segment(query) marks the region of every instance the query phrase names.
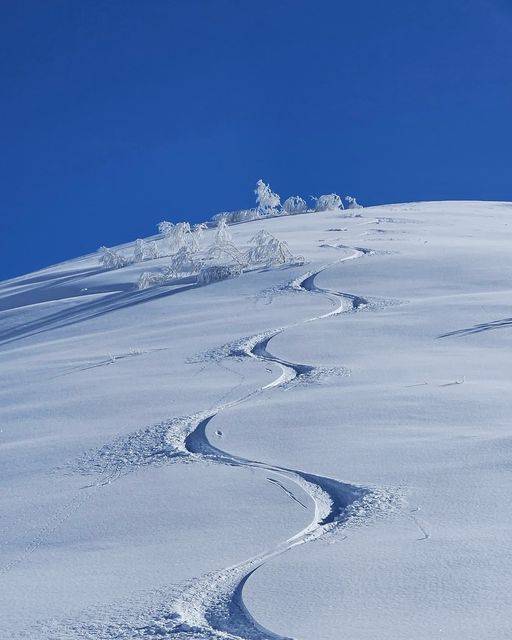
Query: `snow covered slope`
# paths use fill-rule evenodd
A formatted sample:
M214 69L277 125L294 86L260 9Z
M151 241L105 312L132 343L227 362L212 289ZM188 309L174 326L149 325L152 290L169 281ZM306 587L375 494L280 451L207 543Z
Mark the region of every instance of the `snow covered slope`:
M198 288L192 278L140 291L134 286L147 263L104 272L93 254L0 284L0 415L1 495L0 638L45 639L213 638L255 640L292 638L322 640L503 639L512 637L512 576L510 486L512 438L511 347L512 203L440 202L375 207L361 210L361 218L330 212L276 218L231 226L235 242L244 245L260 228L272 232L305 258L305 265L255 270L240 277Z

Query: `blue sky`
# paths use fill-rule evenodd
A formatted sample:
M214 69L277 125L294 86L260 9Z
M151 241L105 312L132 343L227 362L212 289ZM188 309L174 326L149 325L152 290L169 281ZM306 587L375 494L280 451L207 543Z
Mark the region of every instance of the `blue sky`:
M511 142L512 104L512 10L509 0L349 1L249 0L122 0L10 0L0 3L2 137L3 151L0 161L1 279L96 249L152 233L158 220L204 219L215 212L252 205L254 183L262 176L279 194L351 193L367 204L434 199L479 199L512 200Z

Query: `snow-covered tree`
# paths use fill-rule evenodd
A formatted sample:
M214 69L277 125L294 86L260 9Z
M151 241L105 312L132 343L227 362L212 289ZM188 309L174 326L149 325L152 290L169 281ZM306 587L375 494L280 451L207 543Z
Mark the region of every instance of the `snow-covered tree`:
M151 260L155 259L159 257L158 246L156 242L157 241L148 241L146 242L145 243L145 248L146 258L147 260Z
M238 265L213 265L211 266L206 266L201 268L198 275L197 281L200 286L206 285L215 282L230 278L237 277L242 274L242 268Z
M135 240L134 251L134 262L136 263L141 262L145 260L145 245L144 240L140 239Z
M201 245L201 241L204 235L204 231L208 226L204 223L194 224L191 230L186 236L186 240L187 244L191 251L196 252L200 251Z
M202 265L201 261L196 258L196 253L189 246L185 245L180 248L176 253L171 255L167 266L156 272L144 272L139 276L138 289L145 289L149 287L160 285L170 281L175 278L185 275L196 273L200 270Z
M157 226L159 233L160 233L165 237L169 237L171 234L174 224L168 221L163 221L159 222Z
M133 249L133 262L144 262L144 260L153 260L158 257L158 249L154 240L147 242L139 238L135 241L135 245Z
M130 261L121 254L107 247L103 246L99 248L100 257L99 259L104 268L109 269L118 269L128 265Z
M232 241L232 237L228 227L227 222L225 217L221 217L218 221L217 226L215 237L215 245L221 246Z
M225 218L228 224L251 221L256 219L261 218L261 212L257 209L243 209L234 211L220 213L211 217L212 221L217 222L221 217Z
M191 234L191 228L189 222L178 222L174 227L171 235L173 239L174 247L176 249L183 247L186 243L187 236Z
M262 229L253 236L249 241L252 246L248 250L246 254L247 262L254 265L268 262L269 259L268 250L269 243L273 237L270 233Z
M216 232L214 242L210 247L208 251L208 258L212 260L233 262L238 265L243 269L246 265L244 254L236 247L232 241L232 237L226 220L226 216L223 216L218 219Z
M144 272L140 274L137 285L138 290L143 290L151 287L159 285L165 282L166 276L161 272Z
M186 244L187 236L191 234L190 224L187 222L181 222L174 224L167 221L163 221L158 224L158 231L164 236L164 240L161 245L163 255L169 255L177 252L180 248Z
M254 220L261 218L261 213L256 209L245 209L234 212L233 222L246 222Z
M134 250L134 262L138 263L143 261L150 260L154 259L158 257L158 249L155 241L150 241L148 242L141 239L137 239L135 243Z
M358 203L355 197L350 196L346 196L345 198L346 206L347 209L354 209L363 208L363 206Z
M256 235L251 238L250 242L252 245L246 254L246 259L249 264L265 264L269 266L274 265L278 265L291 262L304 262L302 257L293 255L285 241L280 240L265 230L260 230Z
M194 252L187 246L182 246L177 252L171 256L169 264L165 271L166 276L170 278L190 273L194 273L200 268L201 264L198 260L196 260Z
M208 227L209 226L205 223L197 223L199 224L194 224L192 228L192 232L196 235L199 241L203 238L204 234L204 232Z
M280 205L280 196L272 191L269 185L264 183L263 180L259 179L256 185L255 191L257 204L260 211L267 215L271 215Z
M243 253L231 242L225 242L221 244L215 243L209 248L207 256L209 260L221 261L224 263L234 263L243 269L247 266L247 262Z
M316 201L316 205L315 207L316 211L323 211L343 209L343 204L341 199L339 195L333 193L333 194L322 195L315 199Z
M173 236L174 224L168 221L163 220L159 223L157 227L159 232L164 238L159 242L160 252L161 255L168 255L173 252Z
M284 211L288 214L291 215L307 212L307 207L306 202L299 196L291 196L284 201L283 206Z

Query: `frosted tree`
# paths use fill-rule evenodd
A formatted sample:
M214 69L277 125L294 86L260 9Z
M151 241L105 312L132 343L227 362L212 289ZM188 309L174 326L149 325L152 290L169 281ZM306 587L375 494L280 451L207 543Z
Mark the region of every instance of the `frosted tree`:
M147 260L151 260L155 259L159 257L158 246L156 242L157 241L148 241L150 242L145 242L145 248L146 258Z
M230 278L238 277L242 272L242 268L237 265L214 265L212 266L206 266L202 267L198 274L197 283L202 286Z
M214 242L210 247L208 251L208 257L210 260L234 262L243 269L246 265L243 253L233 244L231 234L227 222L226 216L223 216L218 219L216 232Z
M208 225L207 224L203 222L204 223L198 223L193 225L192 230L194 232L199 232L202 234L208 227Z
M333 193L333 194L322 195L315 199L316 203L315 210L318 211L325 211L343 209L343 204L341 199L339 195Z
M201 261L196 259L195 254L188 246L182 246L175 254L171 255L167 266L159 271L155 272L145 272L140 275L137 285L139 289L143 289L164 284L175 278L185 275L199 272L202 265Z
M255 209L245 209L236 211L232 215L232 222L246 222L254 220L261 218L261 214L259 210Z
M99 258L100 262L105 269L118 269L128 265L130 260L128 260L118 252L114 251L114 250L104 246L99 248L100 257Z
M228 224L230 223L245 222L261 218L261 212L257 209L243 209L234 211L220 213L212 216L212 221L217 222L221 217L225 217Z
M187 246L189 250L195 253L197 253L200 249L200 244L198 236L199 235L192 231L191 232L186 238Z
M159 244L161 251L162 255L168 255L172 253L173 247L173 236L174 224L168 221L163 220L157 226L159 233L163 236L163 240Z
M350 196L346 196L345 198L346 206L347 209L356 209L363 208L363 206L358 203L355 197Z
M138 290L143 290L148 288L162 284L166 278L164 274L160 272L144 272L140 274L137 285Z
M204 231L209 227L206 223L197 223L199 224L194 224L192 228L192 233L196 235L197 241L199 242L203 239L204 235Z
M200 251L201 245L201 241L204 235L204 231L208 226L204 223L194 224L189 233L188 233L186 237L187 244L191 251L196 252Z
M141 239L137 239L135 243L134 250L134 262L138 263L143 261L150 260L154 259L158 257L158 251L157 246L155 241L147 242Z
M225 217L221 217L218 221L217 228L215 236L215 245L221 246L232 241L232 237L228 227L227 222Z
M246 252L246 259L249 264L265 264L269 266L283 264L291 262L304 262L303 258L292 254L286 242L281 240L264 230L260 230L256 235L251 238L250 242L253 246Z
M176 250L181 248L185 246L187 238L191 233L191 228L189 222L178 222L174 227L171 234L173 241L174 249Z
M138 238L135 242L134 251L134 262L136 263L141 262L145 260L145 244L143 240Z
M188 246L182 246L177 252L171 256L169 264L165 271L165 275L168 277L177 277L184 274L191 273L199 270L201 265L199 261L196 260L194 254Z
M191 232L190 224L187 222L181 222L174 224L167 221L163 221L158 224L158 230L164 237L163 250L167 256L177 251L186 244L187 237Z
M307 207L306 202L299 196L291 196L284 201L283 206L284 211L288 214L291 215L307 212Z
M165 237L169 237L171 234L172 230L174 226L173 223L164 220L164 221L159 222L157 227L160 234L161 234Z
M267 215L272 215L280 205L280 196L272 191L269 185L264 183L263 180L259 179L256 185L255 191L258 210Z
M247 265L247 261L243 253L231 242L225 242L220 244L216 243L209 248L207 256L211 260L219 261L225 263L234 263L243 270Z
M270 233L265 230L261 230L251 238L249 242L252 245L246 253L247 262L250 264L259 264L268 261L269 257L268 252L269 241L274 237Z

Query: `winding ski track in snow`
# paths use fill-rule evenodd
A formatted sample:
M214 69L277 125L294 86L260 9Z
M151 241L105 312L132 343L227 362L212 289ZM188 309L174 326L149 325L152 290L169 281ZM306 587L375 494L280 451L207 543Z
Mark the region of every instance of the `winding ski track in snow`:
M273 330L233 343L225 356L250 357L267 364L277 364L282 372L274 381L251 392L240 398L220 404L209 410L159 425L152 432L148 429L132 435L128 443L131 452L137 449L133 446L138 440L143 443L135 456L133 466L173 459L226 465L260 470L273 476L269 479L280 486L290 497L302 506L307 506L285 486L295 486L298 494L308 496L314 507L313 519L307 526L274 548L225 569L207 574L184 586L166 605L160 616L154 616L148 626L133 628L115 638L128 638L173 637L182 640L202 639L247 640L291 640L261 627L247 609L243 601L243 588L250 576L266 562L298 545L317 539L349 522L364 518L392 504L393 498L389 491L346 484L336 479L311 473L301 470L237 456L221 449L210 442L207 432L208 425L225 411L246 402L255 396L286 385L293 380L307 378L316 368L312 366L288 361L273 354L268 348L272 338L294 327L358 309L369 303L360 296L319 287L315 283L316 277L328 268L363 255L370 250L353 249L351 254L299 277L290 284L290 288L329 297L335 308L326 313ZM104 451L103 471L115 465L120 450L117 445Z
M248 640L289 640L260 626L244 605L242 595L243 587L250 575L266 562L300 544L316 539L346 522L351 517L369 507L374 497L371 490L343 483L335 479L233 455L213 445L208 439L207 427L221 412L246 401L246 397L220 407L211 414L201 419L184 440L184 448L188 454L210 462L240 467L263 469L295 484L299 490L309 496L315 507L314 519L302 530L273 549L217 573L208 575L183 593L177 602L173 603L173 608L183 622L174 627L169 634L181 637L228 638ZM315 283L315 278L323 271L332 265L327 265L312 273L305 274L292 283L292 288L325 295L337 301L335 309L322 315L289 325L273 332L256 336L245 351L246 355L268 363L277 363L282 369L281 376L258 391L264 391L284 385L296 378L310 374L315 367L285 360L271 353L268 347L273 337L295 326L325 318L350 310L355 310L367 304L366 299L356 295L320 288ZM335 264L364 255L363 251L356 249L352 254L335 262ZM300 505L305 505L281 485Z

